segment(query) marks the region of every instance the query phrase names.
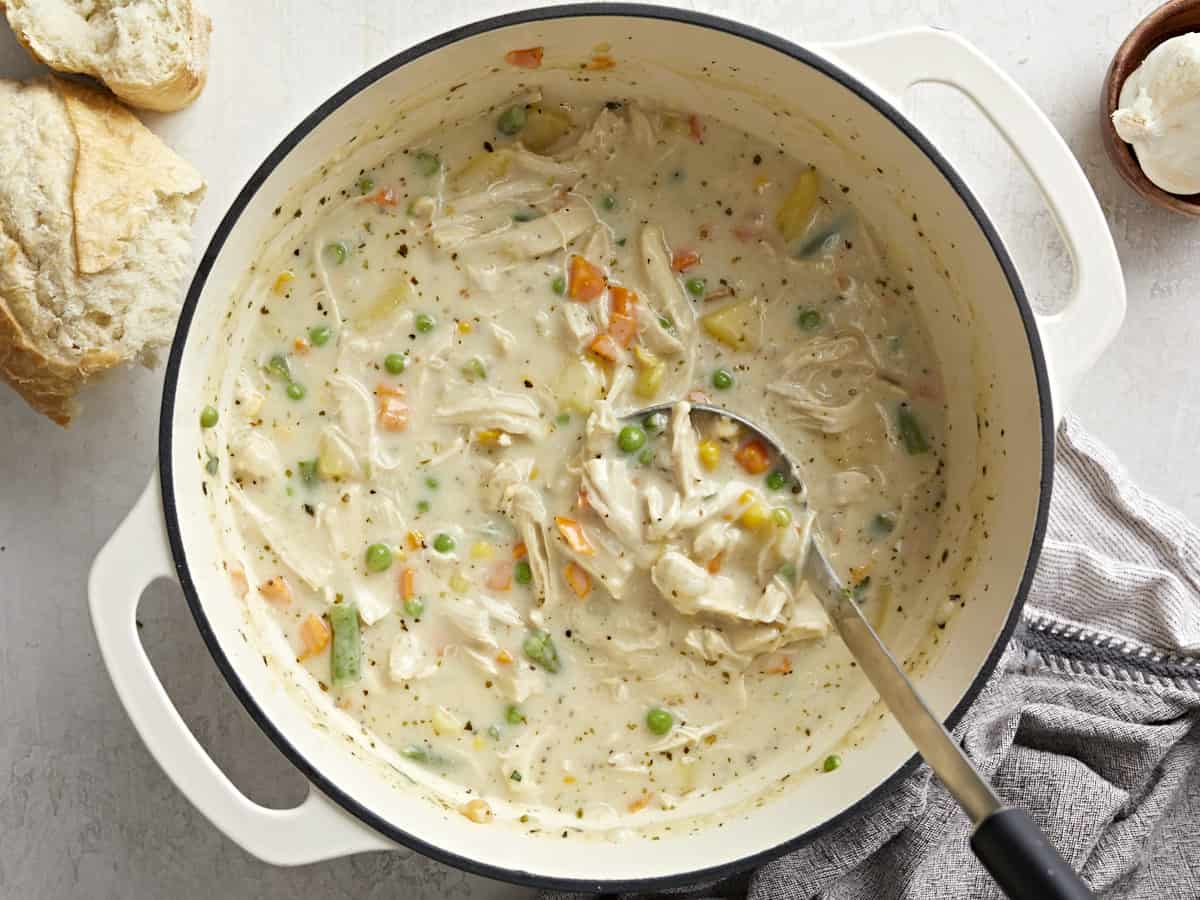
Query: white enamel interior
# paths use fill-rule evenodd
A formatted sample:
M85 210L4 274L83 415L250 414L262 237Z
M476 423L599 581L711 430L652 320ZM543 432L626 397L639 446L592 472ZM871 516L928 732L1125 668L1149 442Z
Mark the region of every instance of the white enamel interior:
M792 840L847 810L893 774L913 754L912 746L889 717L857 732L853 764L817 778L798 779L794 787L696 834L615 844L569 840L480 826L396 786L381 768L348 752L346 744L313 727L310 716L265 665L222 569L199 476L196 418L212 389L205 382L212 354L223 350L225 319L235 287L278 220L273 214L290 192L370 122L394 123L401 110L400 133L419 131L510 94L522 74L501 64L508 49L544 44L547 70L568 65L574 73L600 43L610 44L617 68L587 74L599 90L701 111L768 138L799 141L804 156L853 187L853 198L912 280L943 368L950 403L951 451L947 472L948 562L930 582L928 603L960 592L964 605L916 665L921 690L937 712L947 716L971 686L1004 629L1031 550L1043 475L1042 416L1034 357L1016 299L987 237L955 188L921 149L873 105L812 65L748 39L701 25L629 16L605 16L514 25L460 40L399 67L351 97L306 135L266 177L228 234L210 270L191 323L177 378L171 459L178 526L198 600L228 661L254 702L308 766L373 816L445 853L508 872L593 882L663 877L732 863Z

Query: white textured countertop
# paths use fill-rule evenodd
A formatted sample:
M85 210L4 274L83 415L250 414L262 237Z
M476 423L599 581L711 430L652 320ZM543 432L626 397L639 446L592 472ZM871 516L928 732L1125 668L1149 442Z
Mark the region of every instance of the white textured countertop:
M161 371L120 374L86 394L84 413L68 432L35 415L12 393L0 387L0 588L5 614L0 633L0 780L0 896L32 900L132 898L412 898L523 896L528 892L465 875L407 852L367 855L295 870L274 869L251 858L213 829L173 787L147 753L117 701L98 655L86 611L85 584L90 560L141 491L153 467ZM1104 207L1125 267L1130 312L1117 342L1084 384L1072 410L1117 451L1140 484L1195 518L1200 517L1200 362L1200 220L1189 221L1150 207L1127 189L1109 165L1100 143L1096 107L1102 77L1115 46L1153 3L1116 0L953 2L949 0L807 0L800 2L729 0L688 5L740 19L792 38L819 41L856 37L907 25L936 24L958 31L999 62L1047 112L1080 160ZM196 229L196 245L203 248L234 193L279 138L317 103L373 63L449 27L523 5L515 0L449 0L421 5L380 0L198 0L215 21L208 89L190 109L174 115L149 117L150 124L205 173L210 187ZM262 736L227 688L204 649L176 585L150 588L141 606L142 637L174 700L200 739L230 776L259 802L290 806L304 794L302 779ZM916 119L941 141L1001 228L1033 295L1051 302L1069 283L1069 264L1035 191L998 137L966 101L944 88L920 88L913 95ZM25 77L38 70L3 28L0 32L0 76Z

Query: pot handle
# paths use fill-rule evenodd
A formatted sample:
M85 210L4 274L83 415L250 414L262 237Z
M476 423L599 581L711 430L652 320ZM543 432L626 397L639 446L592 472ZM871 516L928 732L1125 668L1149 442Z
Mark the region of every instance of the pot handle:
M89 604L93 625L104 662L121 701L143 742L168 776L193 805L230 839L257 858L274 865L298 865L369 850L395 849L393 844L349 815L310 785L307 798L295 808L280 810L264 807L248 799L213 762L180 716L158 678L137 633L136 612L143 590L158 577L174 577L175 567L165 536L159 480L156 473L129 514L95 558L89 577Z
M972 100L1005 139L1037 184L1073 259L1074 281L1065 308L1059 313L1035 316L1047 359L1055 423L1059 422L1076 387L1116 335L1125 314L1125 284L1114 242L1095 194L1073 154L1047 117L1013 80L969 42L954 33L934 28L915 28L817 48L842 63L899 109L906 90L919 83L941 83L955 88Z

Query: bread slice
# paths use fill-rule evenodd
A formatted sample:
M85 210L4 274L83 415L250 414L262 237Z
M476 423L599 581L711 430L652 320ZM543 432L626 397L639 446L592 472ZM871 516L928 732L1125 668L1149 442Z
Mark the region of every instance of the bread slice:
M0 376L22 394L29 404L64 426L75 412L74 395L89 378L125 362L155 363L155 351L170 342L191 260L190 230L205 185L199 173L144 127L132 113L104 93L55 78L31 83L0 81Z
M103 81L115 94L133 106L160 111L173 111L188 105L201 91L205 83L211 21L195 9L191 0L0 0L15 36L36 58L57 71L89 75Z

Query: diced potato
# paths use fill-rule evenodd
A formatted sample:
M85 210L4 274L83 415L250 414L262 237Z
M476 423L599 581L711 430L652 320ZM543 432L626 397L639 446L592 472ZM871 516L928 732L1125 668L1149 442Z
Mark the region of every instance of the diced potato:
M535 104L526 111L526 123L521 132L521 142L530 150L536 153L543 153L570 131L572 124L570 117L563 111Z
M471 590L471 582L461 574L456 572L450 577L449 582L451 589L460 594L465 594Z
M819 180L815 169L811 168L802 173L776 213L776 224L785 241L791 241L800 237L808 227L818 198Z
M454 175L452 180L456 189L464 191L481 190L506 175L511 165L511 152L503 149L492 152L483 152L472 157Z
M365 324L376 323L387 319L409 300L411 296L411 286L407 280L402 280L386 288L375 297L360 318Z
M438 705L432 715L432 726L436 736L461 734L464 728L464 722L445 707Z
M565 365L559 377L556 390L558 398L564 409L585 414L590 412L594 404L600 397L603 389L604 379L596 363L584 357L577 357Z
M353 453L349 446L333 432L323 431L319 439L318 462L318 471L323 478L345 478L353 474L356 465Z
M492 558L494 549L491 543L484 541L478 541L473 544L470 549L470 557L474 560L489 560Z
M761 325L759 305L756 297L735 302L705 315L700 318L701 325L708 334L732 349L746 351L757 350L761 342Z
M635 382L635 393L644 399L653 399L659 393L666 370L665 364L654 354L635 344L633 351L638 370Z
M483 799L475 799L466 803L460 808L460 812L468 819L478 824L485 824L491 821L493 814L489 805Z

